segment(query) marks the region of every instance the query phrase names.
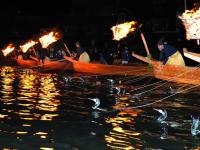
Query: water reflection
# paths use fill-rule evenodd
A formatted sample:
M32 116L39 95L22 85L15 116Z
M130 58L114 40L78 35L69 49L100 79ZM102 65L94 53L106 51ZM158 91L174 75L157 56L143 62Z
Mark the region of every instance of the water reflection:
M138 110L133 110L129 109L127 110L126 110L119 112L114 116L106 118L106 123L111 125L112 127L111 132L110 130L109 134L105 135L105 141L107 142L107 146L111 149L116 150L114 149L126 150L141 149L142 145L141 139L140 135L142 134L138 132L134 127L135 123L135 119L137 116L139 112ZM130 105L130 102L127 98L126 101L124 100L119 101L116 106L113 107L115 108L119 108Z
M42 127L39 128L35 127L35 121L51 121L55 119L55 117L59 117L59 110L60 102L59 95L60 97L59 91L56 86L54 81L54 77L50 74L40 74L40 73L27 70L23 70L19 72L14 69L15 68L9 67L2 67L0 71L0 83L1 88L0 95L0 108L1 106L0 120L3 121L0 125L1 134L6 135L5 137L13 137L6 139L0 136L1 142L2 140L9 141L12 139L13 142L4 142L5 147L9 146L11 150L21 146L20 144L14 144L16 146L12 146L14 143L18 143L19 141L23 141L25 136L27 135L39 138L40 139L48 139L51 132L51 130L47 130ZM48 149L53 149L50 145ZM45 147L42 148L45 149Z
M56 89L55 84L53 80L51 75L41 75L37 73L32 73L30 74L26 72L24 72L24 73L20 75L19 94L20 96L17 98L21 101L17 104L23 107L23 109L20 109L18 113L21 117L22 119L27 120L51 120L55 117L58 116L57 111L60 104L60 100L57 99L57 96L59 96L59 91ZM32 110L38 110L33 113Z
M41 76L40 80L39 78L40 86L38 90L40 91L39 95L39 99L36 105L36 109L43 111L46 111L46 113L41 116L41 120L51 120L55 117L59 115L56 113L60 104L60 101L61 100L57 99L60 94L59 95L59 90L56 89L55 84L53 81L53 77L50 75L48 76Z
M87 149L111 149L115 150L148 149L163 149L170 147L169 149L199 149L199 137L192 138L190 129L191 127L191 113L195 113L199 117L199 90L195 89L195 92L191 92L178 95L162 102L154 105L154 108L161 109L166 108L169 115L167 119L168 126L162 126L155 121L158 114L154 111L152 107L140 109L126 109L122 111L117 111L121 108L135 106L166 96L166 87L163 87L158 90L145 94L137 99L132 97L133 90L140 87L139 83L137 86L132 83L127 86L122 83L118 84L115 77L108 77L114 81L114 86L119 87L124 91L119 94L116 89L112 88L106 77L99 78L93 77L84 78L84 82L77 78L75 78L67 84L63 81L63 75L55 74L43 74L33 71L27 70L18 71L14 68L10 67L2 67L0 71L0 134L1 148L14 149ZM91 109L94 103L88 98L99 98L101 103L99 108L105 108L106 111L100 111ZM141 93L144 89L136 91ZM173 125L178 123L182 126ZM170 126L171 123L174 127Z
M2 69L1 67L1 72L0 76L1 74L2 90L1 89L2 98L3 102L7 104L8 105L14 100L12 94L13 96L13 87L12 85L15 77L14 74L14 69L11 67L3 67Z

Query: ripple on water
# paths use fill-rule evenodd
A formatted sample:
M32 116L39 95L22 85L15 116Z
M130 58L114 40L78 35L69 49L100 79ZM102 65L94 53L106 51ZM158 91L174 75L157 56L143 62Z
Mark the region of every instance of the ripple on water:
M95 146L95 150L110 149L116 150L147 149L164 149L167 147L173 149L198 149L200 146L198 137L192 138L190 132L191 119L189 115L194 114L199 115L199 110L200 104L198 100L200 90L196 89L193 91L183 93L154 105L154 108L165 108L168 113L167 121L172 122L176 122L182 126L174 128L168 126L164 126L156 122L156 120L159 114L153 110L152 106L142 109L119 109L121 108L135 106L151 102L166 96L166 90L171 86L176 89L182 88L182 85L172 84L168 84L141 96L137 98L133 98L134 94L139 93L152 88L152 86L145 88L142 86L158 81L151 78L120 76L87 76L71 75L72 80L66 83L63 79L64 74L44 74L29 70L18 71L12 67L2 67L0 71L0 139L1 147L5 149L41 149L45 150L62 149L72 149L76 150L81 149L93 150ZM95 103L88 98L100 98L100 108L105 111L91 109ZM167 139L160 139L161 136L165 137ZM121 92L117 91L120 87Z

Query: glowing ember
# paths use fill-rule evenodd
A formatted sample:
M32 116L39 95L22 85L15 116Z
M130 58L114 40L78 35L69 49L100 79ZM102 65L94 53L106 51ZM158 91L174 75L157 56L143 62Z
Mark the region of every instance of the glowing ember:
M122 39L123 38L124 38L130 33L136 30L136 28L137 22L132 21L130 22L126 22L122 24L118 24L118 25L112 27L111 29L113 33L114 38L113 39L118 41Z
M180 16L179 17L182 21L185 27L186 31L186 37L188 40L191 39L200 39L200 8L195 8L191 10L187 10Z
M9 44L6 48L2 50L4 56L6 56L13 51L14 51L15 48L13 44Z
M38 43L38 42L31 40L29 41L23 45L20 46L20 48L21 48L23 53L26 53L28 49L32 47L33 46Z
M39 39L40 42L43 48L47 48L48 46L54 42L55 42L60 39L60 34L57 32L51 32L45 35L40 38Z

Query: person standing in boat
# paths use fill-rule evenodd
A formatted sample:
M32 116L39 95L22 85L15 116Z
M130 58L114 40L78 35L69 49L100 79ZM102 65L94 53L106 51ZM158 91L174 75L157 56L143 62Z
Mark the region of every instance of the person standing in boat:
M95 40L91 40L89 49L88 50L88 51L91 61L95 61L99 60L99 56L98 49L97 49Z
M43 65L45 62L46 53L47 49L45 48L41 48L38 52L39 58L39 63L41 60Z
M79 60L81 62L89 63L90 62L90 58L88 54L81 46L80 42L78 40L75 44L76 48L76 52L72 55Z
M164 65L167 64L181 66L185 66L185 63L183 58L181 54L177 49L172 46L168 44L167 43L164 39L165 38L163 38L159 40L157 44L157 46L160 51L160 53L159 60L163 62Z

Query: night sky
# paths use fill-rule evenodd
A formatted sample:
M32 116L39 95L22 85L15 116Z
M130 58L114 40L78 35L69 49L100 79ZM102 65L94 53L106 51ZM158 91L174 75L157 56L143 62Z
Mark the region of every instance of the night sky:
M182 12L184 9L184 0L167 0L165 4L160 3L161 0L138 0L140 1L132 0L87 0L79 1L81 0L49 1L28 1L24 2L8 0L0 5L0 17L1 21L0 26L0 33L1 46L9 41L24 40L33 36L33 34L40 34L40 29L45 28L58 27L62 29L66 35L67 38L78 38L86 36L89 37L101 33L100 38L107 34L110 34L110 27L115 24L121 20L125 20L125 21L134 19L144 24L147 23L149 18L170 18L172 31L175 25L176 16L177 12ZM192 5L198 0L187 0L188 8L192 8Z

